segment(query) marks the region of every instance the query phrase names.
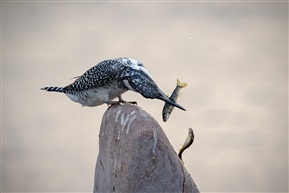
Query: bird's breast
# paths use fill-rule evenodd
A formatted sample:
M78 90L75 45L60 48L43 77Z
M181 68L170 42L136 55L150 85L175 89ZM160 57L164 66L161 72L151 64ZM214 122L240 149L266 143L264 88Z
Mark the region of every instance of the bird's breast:
M101 88L85 90L81 91L77 91L73 93L66 93L67 96L73 101L81 104L84 106L97 106L103 104L112 100L127 91L127 89L111 87L109 88Z

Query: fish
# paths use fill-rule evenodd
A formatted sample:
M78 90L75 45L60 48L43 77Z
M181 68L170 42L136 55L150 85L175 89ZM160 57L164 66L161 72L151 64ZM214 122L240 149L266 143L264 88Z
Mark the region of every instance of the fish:
M170 97L169 99L174 102L177 102L178 97L181 89L187 86L187 83L181 83L178 78L177 81L177 85ZM175 107L169 104L170 103L165 103L164 108L163 106L162 117L164 122L166 122L170 116L174 108Z
M181 161L182 159L182 153L188 148L189 148L194 141L194 133L192 129L193 128L189 128L188 135L185 142L179 151L178 155L180 159Z

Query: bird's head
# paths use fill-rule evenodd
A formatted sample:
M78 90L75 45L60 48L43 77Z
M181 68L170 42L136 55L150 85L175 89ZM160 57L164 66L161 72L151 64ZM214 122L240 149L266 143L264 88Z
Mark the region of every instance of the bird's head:
M153 80L152 76L151 75L141 62L140 62L137 60L130 58L121 58L121 61L126 65L132 69L137 71L141 71L142 72L148 76Z

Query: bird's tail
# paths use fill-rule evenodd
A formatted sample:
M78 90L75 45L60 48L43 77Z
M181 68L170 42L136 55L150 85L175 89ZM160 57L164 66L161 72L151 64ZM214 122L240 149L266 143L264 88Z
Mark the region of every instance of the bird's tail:
M51 92L64 92L64 89L61 87L43 87L45 88L41 88L41 90L45 90Z
M186 111L187 110L180 105L174 102L167 97L168 96L162 95L162 97L160 99L171 105L176 107L182 110Z

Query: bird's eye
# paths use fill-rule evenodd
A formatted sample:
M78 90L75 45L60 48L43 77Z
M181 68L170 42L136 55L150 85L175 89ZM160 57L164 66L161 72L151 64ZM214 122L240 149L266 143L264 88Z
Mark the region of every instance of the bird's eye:
M143 64L141 63L136 64L139 66L143 66Z

